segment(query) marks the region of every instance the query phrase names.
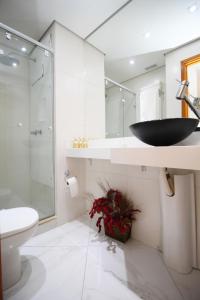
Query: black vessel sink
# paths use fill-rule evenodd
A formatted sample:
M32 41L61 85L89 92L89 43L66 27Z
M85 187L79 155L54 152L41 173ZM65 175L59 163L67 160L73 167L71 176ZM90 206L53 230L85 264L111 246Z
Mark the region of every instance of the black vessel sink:
M190 135L197 128L199 121L198 119L190 118L172 118L168 119L156 120L141 122L130 125L130 129L135 136L143 142L155 146L167 146L175 144L181 141Z

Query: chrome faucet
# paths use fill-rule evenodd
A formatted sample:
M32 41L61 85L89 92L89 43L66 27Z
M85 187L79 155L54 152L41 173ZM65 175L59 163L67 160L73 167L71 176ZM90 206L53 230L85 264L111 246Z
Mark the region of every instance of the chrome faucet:
M190 82L186 80L181 82L180 81L180 86L178 90L176 95L176 99L180 100L184 100L188 104L190 108L197 117L199 120L200 118L200 98L191 96L192 95L188 96L187 94L189 83ZM189 99L192 98L193 98L193 100Z

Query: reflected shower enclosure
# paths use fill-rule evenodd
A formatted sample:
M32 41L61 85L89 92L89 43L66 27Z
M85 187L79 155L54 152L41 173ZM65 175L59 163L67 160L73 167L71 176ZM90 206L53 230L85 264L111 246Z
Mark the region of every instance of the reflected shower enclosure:
M7 30L6 26L0 24L0 209L4 209L24 206L33 208L37 210L40 216L40 220L55 215L54 186L54 134L53 130L54 126L53 121L53 54L51 50L46 47L33 42L12 30Z
M105 99L106 121L106 138L110 138L125 137L132 136L132 132L130 130L129 126L136 122L136 94L132 91L125 87L106 77L105 82Z

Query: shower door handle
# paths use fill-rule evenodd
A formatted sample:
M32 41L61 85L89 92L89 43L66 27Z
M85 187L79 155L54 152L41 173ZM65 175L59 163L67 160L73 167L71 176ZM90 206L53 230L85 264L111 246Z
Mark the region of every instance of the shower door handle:
M42 130L37 130L37 129L33 131L30 131L30 134L33 135L37 136L38 135L42 135Z

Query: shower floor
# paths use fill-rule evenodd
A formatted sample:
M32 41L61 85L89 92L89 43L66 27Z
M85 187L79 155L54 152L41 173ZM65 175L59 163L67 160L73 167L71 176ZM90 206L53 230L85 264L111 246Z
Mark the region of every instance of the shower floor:
M45 233L35 236L20 249L23 260L23 272L21 280L13 287L4 293L5 300L27 300L31 299L38 300L53 300L57 299L62 300L135 300L139 299L152 300L200 300L200 272L194 269L191 274L185 275L181 275L167 268L163 261L161 253L154 249L134 240L130 240L125 244L119 243L108 238L102 234L98 234L88 218L84 215L83 217L53 229Z

